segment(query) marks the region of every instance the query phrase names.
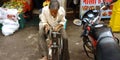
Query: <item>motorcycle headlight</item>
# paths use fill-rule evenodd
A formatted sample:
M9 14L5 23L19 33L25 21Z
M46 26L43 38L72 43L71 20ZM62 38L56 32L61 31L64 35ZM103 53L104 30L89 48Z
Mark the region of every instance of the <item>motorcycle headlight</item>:
M89 17L91 18L95 16L92 14L88 14L88 18Z

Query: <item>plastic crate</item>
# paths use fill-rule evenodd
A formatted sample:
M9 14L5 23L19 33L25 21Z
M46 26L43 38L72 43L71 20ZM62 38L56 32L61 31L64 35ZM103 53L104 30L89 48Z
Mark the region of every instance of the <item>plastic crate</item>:
M23 13L21 13L19 14L20 20L19 21L20 27L19 28L21 29L25 27L25 20L23 16Z
M2 24L0 24L0 31L2 28Z

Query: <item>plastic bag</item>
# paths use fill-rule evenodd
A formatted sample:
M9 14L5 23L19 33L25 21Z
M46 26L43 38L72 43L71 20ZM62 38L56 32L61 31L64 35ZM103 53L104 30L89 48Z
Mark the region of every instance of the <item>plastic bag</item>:
M2 25L2 31L3 35L7 36L13 34L17 29L18 31L19 26L18 17L18 13L17 9L7 9L6 12L6 14L5 14L7 18L3 18L2 23L3 27Z
M3 23L2 30L3 35L7 36L13 34L17 29L18 31L19 25L18 21L15 22L15 21L9 19L5 19Z

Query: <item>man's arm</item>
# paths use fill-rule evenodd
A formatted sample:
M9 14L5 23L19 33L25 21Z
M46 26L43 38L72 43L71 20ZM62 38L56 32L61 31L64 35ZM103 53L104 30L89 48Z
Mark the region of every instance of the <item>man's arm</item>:
M55 30L59 31L62 27L63 28L64 25L66 21L65 16L66 15L65 11L63 7L61 7L61 11L62 15L60 19L62 20L60 22L55 29Z
M60 19L62 20L60 21L62 22L58 23L64 25L66 21L66 17L65 19L66 13L63 7L61 7L61 13L62 15Z
M44 9L43 9L41 14L39 16L40 19L42 24L45 25L47 24L47 22Z
M42 12L39 16L40 19L42 24L43 25L45 29L45 33L47 33L50 28L50 27L47 21L46 16L46 10L45 12L44 7L42 11Z

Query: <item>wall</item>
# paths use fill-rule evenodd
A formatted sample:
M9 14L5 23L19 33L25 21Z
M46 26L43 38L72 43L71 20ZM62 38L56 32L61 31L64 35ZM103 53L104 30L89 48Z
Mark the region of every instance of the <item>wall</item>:
M61 6L63 6L66 11L66 0L58 0Z

